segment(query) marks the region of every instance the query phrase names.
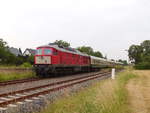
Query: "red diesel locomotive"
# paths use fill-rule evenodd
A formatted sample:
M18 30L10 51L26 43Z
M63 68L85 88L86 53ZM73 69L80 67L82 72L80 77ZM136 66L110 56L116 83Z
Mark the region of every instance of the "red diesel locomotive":
M37 48L37 52L35 56L35 66L36 74L43 77L50 76L51 74L64 73L69 73L81 71L89 71L90 61L90 57L87 55L82 53L75 49L69 48L65 48L61 46L59 46L55 44L51 44L47 45L41 46Z

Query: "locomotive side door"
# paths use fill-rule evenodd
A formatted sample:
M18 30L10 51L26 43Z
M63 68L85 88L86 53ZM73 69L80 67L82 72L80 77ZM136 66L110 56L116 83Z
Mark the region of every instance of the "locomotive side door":
M58 54L60 54L58 50L54 49L53 50L53 64L60 64L60 55Z

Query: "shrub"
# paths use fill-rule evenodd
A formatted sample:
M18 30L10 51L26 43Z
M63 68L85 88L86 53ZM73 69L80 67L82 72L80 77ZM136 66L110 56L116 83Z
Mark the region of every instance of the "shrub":
M29 68L33 66L28 62L26 62L22 64L21 67L24 67Z
M134 66L136 70L137 69L150 69L150 62L142 62L140 63L139 63Z

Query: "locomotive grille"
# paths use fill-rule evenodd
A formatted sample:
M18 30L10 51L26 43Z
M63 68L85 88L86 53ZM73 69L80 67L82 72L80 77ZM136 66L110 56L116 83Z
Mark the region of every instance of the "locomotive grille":
M36 59L36 64L51 64L51 57L49 56L36 56L35 61Z

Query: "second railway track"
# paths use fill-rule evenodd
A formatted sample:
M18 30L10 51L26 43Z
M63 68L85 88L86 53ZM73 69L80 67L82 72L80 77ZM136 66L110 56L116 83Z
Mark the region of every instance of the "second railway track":
M40 78L29 78L25 79L13 80L8 81L0 82L0 86L3 86L16 84L29 82L41 80Z
M0 87L3 86L12 85L21 83L25 83L37 81L48 79L50 78L25 78L27 79L22 79L14 80L4 81L0 82ZM104 70L104 72L105 72L105 71Z
M106 73L101 73L93 74L88 76L84 76L76 78L65 80L60 81L48 84L35 87L27 88L22 90L12 91L14 92L1 93L0 96L0 107L4 107L10 104L15 104L17 102L24 101L26 99L32 99L32 97L38 97L40 95L44 95L58 90L62 89L78 84L91 80L105 76L111 75L110 74L110 72L104 72Z

